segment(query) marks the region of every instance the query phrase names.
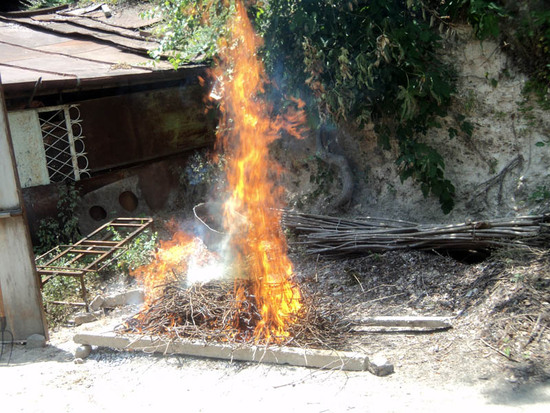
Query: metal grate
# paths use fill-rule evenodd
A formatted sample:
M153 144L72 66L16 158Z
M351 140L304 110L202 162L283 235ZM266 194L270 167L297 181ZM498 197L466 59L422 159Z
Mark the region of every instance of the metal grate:
M113 259L114 259L125 249L125 245L152 224L153 218L116 218L103 225L84 238L72 245L60 245L36 258L37 268L42 286L54 277L63 276L78 277L80 280L83 303L59 302L50 302L54 304L62 304L84 306L89 310L87 295L84 278L87 273L100 271ZM121 239L113 240L116 233Z
M82 120L80 117L80 111L77 105L63 105L55 107L49 107L38 109L39 120L41 129L45 152L48 172L51 182L62 182L67 180L78 181L85 174L89 175L88 160L86 156L84 138L82 135Z

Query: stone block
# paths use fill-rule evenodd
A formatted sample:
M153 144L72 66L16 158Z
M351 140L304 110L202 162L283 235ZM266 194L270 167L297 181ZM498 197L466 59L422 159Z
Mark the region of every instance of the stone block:
M105 299L103 296L99 295L92 300L90 304L90 308L92 311L96 311L100 309L103 306Z
M126 296L125 303L127 305L134 305L141 304L143 303L145 299L144 292L142 289L134 289L136 290L131 290L126 292Z
M110 295L105 298L102 307L107 308L113 308L128 305L132 305L139 304L143 303L144 299L144 294L143 290L139 289L131 290L126 292L115 294Z
M394 372L394 367L384 356L380 354L375 355L369 359L369 364L367 368L371 373L377 376L386 376Z
M113 294L105 297L104 301L102 305L105 308L114 308L120 306L122 306L126 304L126 297L125 293L120 293L116 294Z
M85 359L86 358L90 355L92 348L90 345L80 345L75 351L75 358Z
M101 311L96 311L98 312L90 313L80 313L75 315L74 320L75 325L79 325L95 321L102 315Z
M33 334L28 337L27 336L26 345L29 348L40 348L45 347L46 343L46 340L44 336L39 334Z

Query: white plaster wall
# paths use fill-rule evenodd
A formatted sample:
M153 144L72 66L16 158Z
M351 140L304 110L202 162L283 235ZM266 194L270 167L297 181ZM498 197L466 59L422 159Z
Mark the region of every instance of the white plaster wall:
M545 111L533 100L526 102L522 92L527 79L502 50L501 45L491 41L481 42L475 39L469 28L463 28L456 42L448 45L442 54L455 68L458 76L457 89L448 116L441 120L442 128L432 130L420 140L436 148L445 160L445 175L456 187L455 208L449 215L442 214L437 197L424 198L418 183L411 179L401 182L395 160L399 153L394 141L392 151L381 150L373 130L347 133L343 130L338 139L343 152L351 164L355 179L355 190L348 214L404 219L420 222L459 222L466 219L487 219L544 212L550 208L550 201L534 202L534 195L541 190L550 191L550 111ZM315 164L311 160L315 150L314 139L309 139L294 150L293 161L281 161L291 172L287 185L291 194L289 206L294 207L297 199L306 206L296 208L310 211L323 203L324 194L314 200L307 199L318 185L310 178L316 174ZM448 127L459 128L454 120L459 113L475 126L471 138L462 132L451 140L448 135ZM337 193L339 187L333 184L327 196ZM319 212L333 214L340 211L326 211L321 208ZM546 142L543 147L536 142Z

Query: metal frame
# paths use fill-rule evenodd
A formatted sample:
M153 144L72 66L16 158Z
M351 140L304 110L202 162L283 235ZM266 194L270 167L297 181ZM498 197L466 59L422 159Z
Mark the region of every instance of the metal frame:
M42 287L51 279L57 276L79 277L80 281L83 303L77 303L56 301L49 303L82 306L89 312L89 306L84 277L87 273L100 271L120 254L114 255L118 251L124 250L126 244L147 228L153 224L153 218L115 218L100 227L76 243L69 245L60 245L36 258L37 270ZM110 228L115 228L117 232L125 232L125 238L119 241L111 240L114 235ZM47 260L45 264L37 265L41 260L55 253L59 251L54 257ZM92 262L86 263L86 257L95 256ZM63 259L69 260L63 264L58 263Z
M51 182L62 182L68 179L75 181L79 181L84 173L89 175L89 164L86 156L81 116L78 105L61 105L59 106L53 106L36 109L39 115L43 113L47 114L46 118L39 118L40 127L46 153L46 162ZM63 112L63 121L54 121L53 119ZM85 166L81 168L79 165L79 159L85 160ZM71 120L71 110L76 111L76 117ZM60 167L53 167L54 162L62 163ZM55 152L53 156L47 154L50 149ZM47 143L47 138L53 138L53 143ZM66 161L58 158L63 155L67 157ZM78 127L77 133L72 132L75 126ZM77 151L77 142L82 147ZM59 142L62 142L63 148L58 147ZM70 174L67 170L69 166L72 168ZM61 131L60 135L55 134L56 131Z

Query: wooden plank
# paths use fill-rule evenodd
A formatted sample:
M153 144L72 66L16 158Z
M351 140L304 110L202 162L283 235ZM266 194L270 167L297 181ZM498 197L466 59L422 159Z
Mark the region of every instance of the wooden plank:
M42 307L42 300L39 288L39 280L35 268L30 238L24 214L0 219L0 287L2 291L4 311L7 323L7 327L12 333L15 340L24 340L32 334L40 334L47 337L47 331L45 319ZM15 159L9 131L2 84L0 78L0 210L23 208L19 181L16 172Z
M78 276L82 275L87 272L93 272L95 271L87 270L74 269L63 267L53 268L49 267L43 268L45 267L37 267L38 272L41 274L48 274L71 275L78 275Z
M374 317L370 317L359 320L356 323L362 326L394 327L425 328L439 329L440 328L448 328L452 327L451 323L452 317L428 316L378 316Z
M143 223L150 222L154 221L153 220L153 219L149 217L141 218L122 217L121 217L116 218L117 223L118 222L131 221L139 221Z
M82 307L86 307L87 305L87 303L74 302L62 301L47 301L48 304L62 305L77 306Z
M393 333L400 332L407 332L412 331L427 332L441 330L446 330L452 328L451 321L454 317L406 316L379 316L360 319L353 322L352 331L356 333L389 332Z
M93 4L87 7L80 8L71 10L63 13L60 14L63 14L73 16L80 16L85 14L96 10L101 8L102 4L98 4Z
M41 275L51 275L70 276L74 276L74 277L83 275L83 272L77 271L72 271L68 269L48 270L46 270L38 268L38 273ZM51 278L50 276L48 279ZM45 283L46 279L44 282Z
M5 330L4 329L4 323L6 322L5 318L4 305L2 293L1 284L0 285L0 326L3 328L0 328L1 331Z

